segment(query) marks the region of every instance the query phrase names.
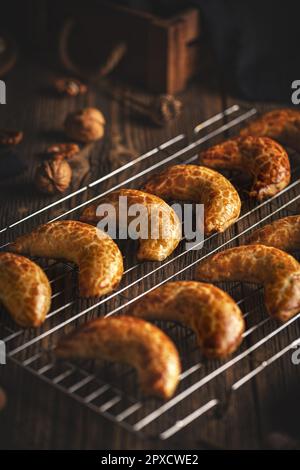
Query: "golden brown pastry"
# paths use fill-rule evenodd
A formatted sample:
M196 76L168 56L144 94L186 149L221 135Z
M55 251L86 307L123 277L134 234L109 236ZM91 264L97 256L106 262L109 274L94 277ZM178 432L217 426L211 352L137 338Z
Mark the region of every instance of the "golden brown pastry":
M222 232L236 221L239 216L241 207L241 202L238 193L232 185L224 176L217 172L206 167L194 165L177 165L166 168L162 173L152 176L143 189L147 192L152 193L164 199L171 200L177 200L194 202L204 204L204 230L206 235L216 232Z
M278 109L267 112L259 118L250 123L247 127L243 128L240 133L241 136L246 136L250 135L255 136L266 136L274 139L285 145L289 146L297 150L300 150L300 111L293 109Z
M83 212L80 219L84 222L96 225L103 217L95 215L100 204L112 204L116 211L118 223L119 223L119 197L126 197L128 208L134 204L138 204L144 206L147 210L147 218L146 222L148 226L147 238L141 238L137 256L138 260L145 260L162 261L174 251L181 239L181 224L174 210L164 201L156 196L140 191L132 189L122 189L111 193L106 197L101 199L96 203L86 208ZM128 225L134 217L128 216ZM154 223L151 224L151 215ZM151 238L151 233L155 235Z
M224 357L235 351L241 342L245 326L244 320L241 312L238 306L228 294L220 289L210 284L192 281L176 281L167 283L151 292L134 304L131 310L131 314L138 317L157 320L176 321L194 330L197 336L199 346L205 355L209 357Z
M271 246L286 251L291 251L300 249L300 215L293 216L288 216L277 220L253 232L247 241L250 244L259 244Z
M229 249L218 253L212 256L200 264L197 269L196 274L197 279L216 282L221 281L242 281L263 284L265 291L265 304L269 314L284 322L300 311L300 265L297 260L285 252L272 247L261 245L248 245Z
M110 361L126 363L132 366L137 370L141 387L146 395L156 396L166 399L171 397L174 393L178 383L181 370L179 355L175 346L168 336L161 330L152 324L140 319L127 316L113 316L106 318L100 318L89 323L82 328L72 333L61 341L57 346L56 353L59 357L67 359L102 359Z
M81 222L68 220L70 221L63 221L53 222L41 226L37 228L30 233L19 237L11 246L11 250L20 253L43 257L68 260L78 265L79 269L79 285L80 295L84 297L102 296L110 292L117 286L121 279L123 272L123 261L121 253L119 249L112 239L106 234L95 227Z
M48 279L42 269L36 264L27 258L11 253L0 253L0 300L8 311L16 323L24 327L38 327L43 323L50 308L51 302L51 288Z
M200 162L203 164L213 168L232 169L238 169L251 175L254 179L252 187L249 195L260 200L270 197L276 194L288 185L290 181L290 164L288 155L281 145L267 137L257 137L248 136L234 138L213 146L200 154Z

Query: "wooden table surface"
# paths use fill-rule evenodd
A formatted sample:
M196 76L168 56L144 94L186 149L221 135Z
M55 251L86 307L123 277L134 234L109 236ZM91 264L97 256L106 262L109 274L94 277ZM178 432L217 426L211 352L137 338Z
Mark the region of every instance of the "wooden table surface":
M0 414L0 448L47 449L96 449L185 448L200 447L203 439L220 448L260 448L266 446L270 433L277 432L290 434L295 438L299 437L298 421L300 416L299 395L299 378L300 368L292 365L289 356L282 359L252 382L236 395L222 420L214 416L209 420L198 420L184 432L179 441L169 443L140 438L106 421L85 407L11 363L0 367L0 384L5 388L8 398L7 408ZM103 110L107 121L105 139L85 149L73 163L74 177L71 190L75 190L116 168L130 159L183 132L190 134L192 126L223 110L235 101L226 95L215 78L206 83L199 80L192 84L181 97L184 103L184 109L181 118L163 129L156 128L139 117L128 107L106 97L99 88L93 87L86 96L74 98L60 98L54 95L48 87L50 71L34 64L19 63L6 79L7 89L7 104L0 107L1 127L21 128L25 134L24 142L18 148L21 157L28 165L28 169L24 175L0 183L0 221L2 227L55 200L40 195L34 188L32 181L35 169L47 144L63 139L62 124L67 113L84 106L95 106ZM122 155L115 150L123 144L129 152ZM278 339L270 349L271 354L281 344ZM59 213L60 208L55 208L50 215ZM129 93L125 87L120 93Z

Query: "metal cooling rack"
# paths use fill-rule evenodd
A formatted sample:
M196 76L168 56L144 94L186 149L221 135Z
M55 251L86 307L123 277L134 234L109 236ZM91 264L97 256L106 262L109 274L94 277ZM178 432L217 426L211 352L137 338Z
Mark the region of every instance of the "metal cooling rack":
M191 331L173 324L158 324L173 338L179 349L183 368L179 387L174 397L163 403L154 399L146 399L140 394L134 372L126 366L101 364L90 362L75 363L56 361L51 352L60 336L75 327L95 316L129 312L132 303L165 282L176 279L192 279L194 265L217 250L243 243L244 236L261 224L298 211L300 175L295 152L289 150L293 171L291 184L277 195L259 204L244 197L242 212L237 222L223 234L215 234L205 239L203 247L198 250L186 250L183 242L166 261L159 263L137 263L129 248L124 248L125 273L119 288L114 292L98 300L83 300L78 297L76 286L76 270L74 266L60 262L39 261L47 272L53 289L52 309L43 325L37 330L20 330L2 311L0 315L0 338L5 342L9 359L70 396L100 415L128 430L165 440L175 436L202 415L214 416L224 411L234 393L279 359L300 345L299 321L300 313L283 325L268 317L264 309L261 289L246 283L225 283L219 284L234 297L243 310L247 325L243 343L237 352L227 360L205 360L201 355ZM140 187L145 177L168 164L196 162L199 149L237 133L240 125L256 114L256 110L234 105L195 127L191 136L181 134L84 187L18 220L12 220L8 226L0 228L0 249L9 249L9 244L15 237L39 224L64 218L76 218L84 206L116 189L125 186ZM280 343L275 353L270 353L269 345L275 341ZM235 174L226 175L236 184L240 184ZM112 177L117 182L112 186ZM281 334L288 330L288 335Z

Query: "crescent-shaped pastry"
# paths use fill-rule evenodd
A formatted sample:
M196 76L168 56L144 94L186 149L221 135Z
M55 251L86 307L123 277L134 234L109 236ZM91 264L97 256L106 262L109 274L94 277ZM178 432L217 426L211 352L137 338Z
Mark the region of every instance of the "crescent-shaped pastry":
M47 277L41 268L32 261L22 256L11 253L0 253L0 300L16 323L24 327L38 327L43 323L50 308L51 300L51 288Z
M126 363L134 367L137 371L141 388L146 395L156 396L166 399L173 395L177 386L181 369L178 352L174 344L164 332L155 326L141 319L128 316L113 317L101 318L88 323L82 328L72 333L61 341L57 346L56 353L59 357L67 359L102 359L110 361Z
M232 169L237 169L247 173L253 177L254 181L249 195L260 200L270 197L276 194L288 185L290 181L290 164L288 155L281 145L267 137L257 137L248 136L234 138L213 146L200 154L200 162L203 164L213 168Z
M206 235L216 232L222 232L236 221L239 216L241 207L241 202L238 193L229 181L221 174L211 169L202 166L192 165L177 165L166 168L162 173L152 176L143 189L147 192L152 193L164 199L171 200L177 200L194 202L204 204L204 230Z
M81 222L69 220L53 222L40 226L30 233L19 237L10 247L12 251L19 253L42 257L57 259L64 259L73 262L78 265L79 271L79 290L81 296L86 297L102 296L110 292L117 286L121 279L123 272L123 260L120 250L114 242L107 234L92 226Z
M145 212L146 218L143 219L147 229L146 237L139 239L139 247L137 257L140 260L162 261L174 251L181 239L181 225L178 217L173 209L164 201L157 196L133 189L120 189L122 190L112 192L105 198L100 199L99 202L87 207L83 212L80 218L83 222L97 225L104 216L97 215L97 208L102 204L111 204L115 209L118 223L120 223L119 205L120 197L127 198L127 205L128 209L136 204L143 206L146 210ZM128 216L127 225L135 218L132 216Z
M300 265L297 260L285 252L275 248L262 245L245 245L220 252L207 259L198 266L196 273L197 279L216 282L221 281L241 281L262 284L265 290L265 304L269 314L283 321L287 320L300 311Z
M300 111L292 109L278 109L267 112L259 118L253 121L246 127L241 130L240 135L245 136L251 135L254 136L266 136L274 139L285 145L289 146L297 150L300 150Z
M224 357L235 351L241 342L245 326L244 320L241 312L238 306L228 294L220 289L210 284L192 281L176 281L167 283L146 295L142 300L133 305L131 312L132 315L148 319L172 321L176 321L194 330L197 336L199 346L205 355L209 357Z
M247 241L250 244L260 244L274 247L286 251L300 250L300 215L296 215L294 216L288 216L277 220L253 232Z

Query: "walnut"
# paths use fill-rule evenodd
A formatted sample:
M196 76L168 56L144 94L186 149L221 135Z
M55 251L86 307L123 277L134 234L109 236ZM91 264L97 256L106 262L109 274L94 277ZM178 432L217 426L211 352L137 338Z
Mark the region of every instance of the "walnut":
M69 96L75 96L85 94L87 91L87 86L79 80L74 78L70 78L62 77L64 78L59 78L54 81L54 86L58 93L63 94L65 94Z
M38 189L42 192L47 194L51 194L62 193L68 188L71 182L72 175L72 171L70 166L68 162L64 160L64 156L58 155L57 157L49 160L45 160L37 169L35 177L35 182Z
M179 116L182 110L182 102L173 96L171 95L161 95L155 98L151 104L150 111L150 116L153 121L154 122L159 125L163 125L168 123Z
M54 144L48 147L47 149L47 153L55 156L59 154L60 155L68 160L73 158L74 156L80 152L80 149L78 145L74 143L57 143L59 144Z
M102 138L104 134L105 119L102 113L98 109L94 108L84 108L84 109L68 114L68 115L65 121L65 132L70 138L80 142L86 143L90 142L95 141Z
M9 146L16 145L20 143L22 141L23 137L23 132L19 131L3 129L0 129L0 145Z

